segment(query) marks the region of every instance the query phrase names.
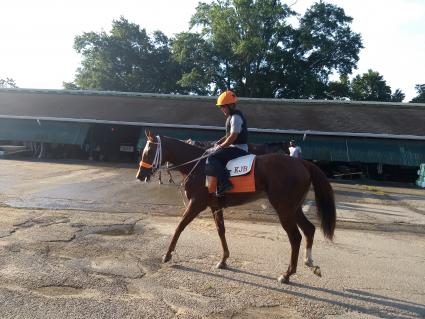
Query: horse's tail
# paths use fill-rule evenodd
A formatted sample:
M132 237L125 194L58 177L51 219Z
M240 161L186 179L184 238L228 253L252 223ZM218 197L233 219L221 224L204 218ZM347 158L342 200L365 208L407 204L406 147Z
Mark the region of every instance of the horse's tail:
M321 227L326 238L332 240L334 233L336 221L336 210L335 206L334 193L332 187L327 179L326 175L322 172L320 168L314 164L303 160L304 166L309 170L315 194L315 198L317 209L317 213L321 221Z

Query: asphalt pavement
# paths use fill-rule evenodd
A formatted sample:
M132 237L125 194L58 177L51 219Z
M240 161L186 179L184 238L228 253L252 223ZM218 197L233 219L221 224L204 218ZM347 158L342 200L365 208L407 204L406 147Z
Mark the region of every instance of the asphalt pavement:
M275 280L286 270L289 259L289 243L272 210L265 200L237 208L228 209L225 214L226 232L230 253L227 271L214 268L221 255L221 247L210 212L204 212L182 234L171 262L164 265L161 261L184 207L178 186L153 182L149 184L137 182L135 176L137 168L133 165L80 162L48 162L0 160L0 302L0 318L290 318L425 318L425 237L425 191L409 185L371 185L357 181L332 182L336 196L338 221L334 242L326 241L320 231L316 232L313 254L314 263L321 267L322 277L316 276L309 267L303 265L301 251L298 269L289 285L282 285ZM303 208L316 224L311 193Z

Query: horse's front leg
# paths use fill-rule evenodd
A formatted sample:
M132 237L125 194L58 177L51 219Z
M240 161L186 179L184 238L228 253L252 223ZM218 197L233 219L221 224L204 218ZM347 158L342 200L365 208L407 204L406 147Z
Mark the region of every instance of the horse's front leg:
M169 178L168 182L171 184L171 183L174 184L175 184L175 181L174 181L170 171L167 171Z
M171 242L168 248L167 252L163 258L163 263L170 261L172 257L172 253L175 249L178 240L180 235L187 225L202 211L206 208L206 203L197 202L191 199L184 213L182 218L177 227Z
M224 269L227 267L226 262L229 256L229 252L225 235L225 230L223 214L223 210L221 209L217 209L211 208L212 211L216 226L221 242L223 250L223 255L221 260L216 266L216 268L220 269Z

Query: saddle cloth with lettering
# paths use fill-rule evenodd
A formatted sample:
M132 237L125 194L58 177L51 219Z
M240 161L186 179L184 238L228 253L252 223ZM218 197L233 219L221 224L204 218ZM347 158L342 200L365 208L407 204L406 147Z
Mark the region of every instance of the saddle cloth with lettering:
M230 181L234 187L232 190L228 191L228 193L255 192L255 180L254 176L255 166L255 155L249 154L229 161L226 166L226 168L230 174ZM207 176L207 186L210 193L215 193L217 185L217 181L216 177L212 176Z

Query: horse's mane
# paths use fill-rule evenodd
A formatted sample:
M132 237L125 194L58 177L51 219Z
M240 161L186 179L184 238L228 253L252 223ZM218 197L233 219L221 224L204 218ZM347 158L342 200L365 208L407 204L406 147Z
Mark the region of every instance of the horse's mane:
M163 136L163 138L174 142L178 144L183 148L188 149L186 150L191 151L202 154L205 150L205 149L199 146L192 144L191 144L186 140L182 140L166 136Z

